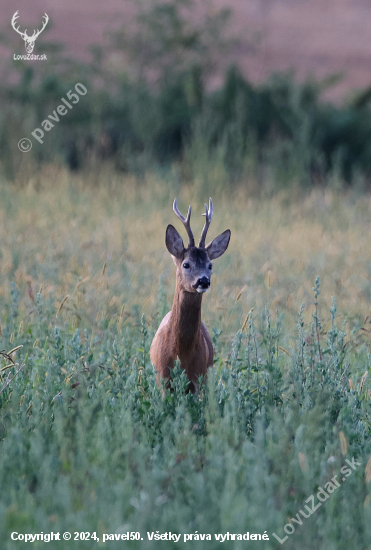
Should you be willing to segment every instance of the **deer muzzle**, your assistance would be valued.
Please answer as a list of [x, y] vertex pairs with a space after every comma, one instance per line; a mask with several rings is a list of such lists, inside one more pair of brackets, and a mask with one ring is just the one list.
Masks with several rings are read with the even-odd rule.
[[207, 291], [209, 289], [210, 285], [210, 280], [208, 277], [204, 276], [200, 278], [199, 278], [195, 284], [193, 286], [197, 291], [198, 293], [202, 293]]

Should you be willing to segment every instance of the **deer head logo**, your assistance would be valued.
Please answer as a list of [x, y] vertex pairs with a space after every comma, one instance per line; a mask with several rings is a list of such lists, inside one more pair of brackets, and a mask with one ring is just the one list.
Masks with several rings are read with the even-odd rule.
[[27, 28], [23, 33], [16, 25], [16, 20], [19, 18], [18, 9], [13, 16], [11, 23], [12, 26], [15, 31], [20, 34], [22, 38], [25, 42], [25, 46], [27, 53], [32, 53], [34, 48], [35, 42], [40, 34], [44, 29], [49, 21], [49, 17], [45, 12], [43, 19], [42, 28], [39, 30], [34, 30], [32, 36], [27, 36]]

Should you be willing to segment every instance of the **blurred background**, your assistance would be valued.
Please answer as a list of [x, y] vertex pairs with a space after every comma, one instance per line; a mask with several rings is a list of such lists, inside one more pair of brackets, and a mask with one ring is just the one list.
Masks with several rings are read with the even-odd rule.
[[[50, 0], [30, 2], [4, 0], [2, 6], [0, 97], [1, 101], [0, 140], [1, 173], [6, 180], [25, 184], [40, 166], [50, 163], [75, 171], [89, 171], [95, 175], [104, 167], [119, 173], [130, 173], [140, 177], [149, 171], [164, 170], [176, 166], [182, 181], [188, 182], [197, 177], [204, 181], [212, 167], [218, 166], [217, 185], [242, 185], [252, 193], [295, 186], [325, 185], [335, 173], [338, 184], [368, 189], [371, 170], [371, 119], [369, 105], [371, 94], [371, 5], [365, 0], [108, 0], [104, 2], [77, 3], [70, 0], [57, 4]], [[47, 118], [77, 82], [85, 85], [89, 93], [46, 136], [42, 145], [29, 134]], [[19, 31], [40, 29], [44, 12], [50, 21], [35, 42], [34, 54], [46, 54], [47, 60], [18, 60], [13, 57], [26, 53], [23, 38], [11, 28], [11, 18], [17, 10]], [[22, 137], [31, 139], [33, 147], [29, 153], [20, 153], [17, 144]]]
[[[203, 204], [211, 195], [216, 209], [210, 238], [229, 227], [233, 236], [227, 253], [219, 261], [205, 315], [206, 325], [222, 330], [226, 339], [242, 327], [251, 308], [287, 311], [288, 327], [304, 302], [306, 315], [311, 319], [314, 281], [317, 274], [323, 283], [320, 310], [327, 319], [332, 295], [341, 311], [355, 326], [368, 328], [371, 296], [371, 204], [368, 199], [371, 183], [371, 5], [365, 1], [327, 0], [110, 0], [86, 3], [19, 0], [18, 4], [3, 0], [1, 37], [0, 122], [0, 270], [4, 278], [0, 293], [6, 301], [14, 280], [27, 300], [43, 288], [54, 295], [56, 309], [68, 294], [63, 310], [73, 325], [81, 322], [100, 331], [116, 319], [140, 326], [140, 314], [144, 311], [154, 329], [173, 301], [174, 269], [163, 241], [166, 224], [175, 222], [171, 204], [176, 196], [181, 212], [193, 204], [193, 229], [201, 232]], [[41, 29], [45, 12], [50, 20], [35, 42], [33, 54], [47, 57], [41, 61], [20, 59], [27, 52], [20, 32]], [[72, 95], [73, 100], [62, 117], [56, 109]], [[33, 147], [25, 153], [19, 147], [25, 137]], [[17, 33], [10, 24], [17, 10]], [[31, 132], [44, 133], [41, 144]]]

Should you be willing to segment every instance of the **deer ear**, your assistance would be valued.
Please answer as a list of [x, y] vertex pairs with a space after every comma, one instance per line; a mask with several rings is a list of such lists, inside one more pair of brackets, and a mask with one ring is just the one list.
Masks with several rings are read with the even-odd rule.
[[231, 233], [232, 232], [228, 229], [218, 236], [210, 243], [206, 246], [206, 250], [210, 259], [213, 260], [221, 256], [226, 250], [229, 244]]
[[173, 226], [169, 224], [166, 230], [166, 238], [165, 240], [166, 246], [171, 255], [176, 258], [180, 258], [183, 253], [184, 249], [184, 244], [182, 238], [178, 232]]

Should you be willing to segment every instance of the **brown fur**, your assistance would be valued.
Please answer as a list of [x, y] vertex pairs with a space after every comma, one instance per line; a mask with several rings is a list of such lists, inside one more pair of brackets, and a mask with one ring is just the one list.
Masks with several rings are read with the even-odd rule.
[[189, 389], [194, 393], [198, 390], [197, 380], [200, 375], [207, 376], [207, 368], [213, 365], [213, 346], [207, 330], [201, 319], [201, 310], [202, 294], [188, 292], [179, 287], [178, 277], [172, 310], [165, 316], [152, 342], [150, 353], [151, 360], [158, 372], [157, 377], [158, 384], [162, 377], [166, 380], [169, 387], [170, 370], [174, 365], [174, 361], [179, 357], [182, 366], [185, 370], [190, 383]]
[[[181, 217], [190, 237], [190, 245], [185, 249], [182, 239], [176, 229], [171, 224], [166, 229], [166, 245], [173, 258], [176, 268], [176, 285], [172, 309], [163, 319], [156, 333], [151, 346], [150, 353], [151, 361], [156, 367], [158, 384], [163, 377], [166, 381], [166, 387], [170, 387], [170, 369], [174, 368], [174, 363], [179, 357], [181, 366], [185, 371], [190, 382], [188, 389], [194, 393], [198, 390], [197, 380], [201, 374], [206, 380], [208, 368], [213, 365], [213, 346], [207, 330], [201, 319], [201, 312], [202, 294], [209, 288], [212, 269], [211, 261], [223, 254], [228, 246], [230, 237], [230, 231], [226, 230], [205, 247], [204, 238], [212, 216], [212, 202], [210, 198], [209, 206], [211, 213], [206, 209], [207, 219], [200, 243], [200, 247], [194, 246], [194, 239], [189, 225], [190, 207], [187, 219]], [[174, 201], [174, 210], [177, 215], [181, 216]]]

